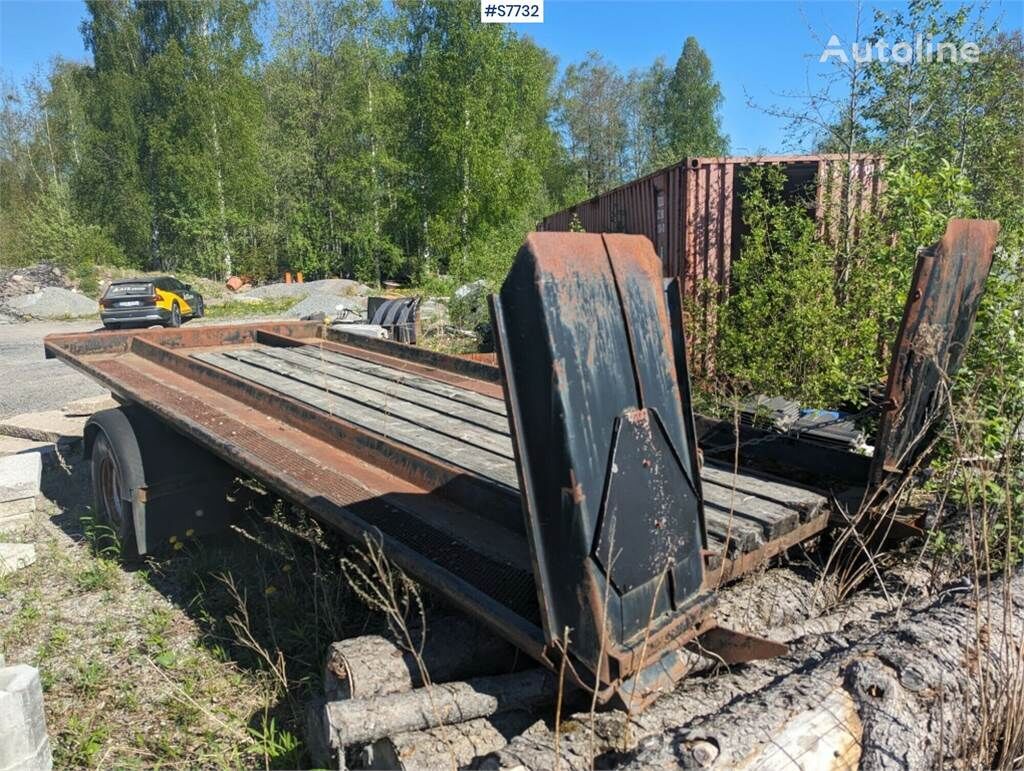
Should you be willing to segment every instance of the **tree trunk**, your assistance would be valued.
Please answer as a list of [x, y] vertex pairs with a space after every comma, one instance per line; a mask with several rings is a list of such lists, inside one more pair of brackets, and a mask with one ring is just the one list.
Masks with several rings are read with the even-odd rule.
[[[800, 572], [780, 567], [761, 574], [753, 574], [721, 589], [716, 616], [723, 625], [762, 635], [775, 641], [792, 643], [790, 655], [728, 668], [720, 667], [708, 659], [701, 658], [677, 688], [659, 699], [640, 714], [629, 716], [620, 710], [575, 714], [563, 720], [559, 748], [559, 767], [589, 771], [595, 765], [608, 765], [631, 757], [639, 748], [704, 716], [713, 715], [731, 702], [758, 691], [804, 667], [809, 662], [848, 648], [852, 643], [869, 638], [880, 629], [876, 613], [889, 611], [891, 605], [881, 596], [863, 593], [836, 607], [825, 606], [827, 614], [815, 617], [822, 609], [818, 601], [824, 593], [821, 585]], [[481, 768], [550, 768], [555, 765], [553, 731], [542, 722], [513, 738], [506, 747], [479, 762]], [[899, 586], [912, 578], [893, 570], [893, 578]]]
[[545, 669], [532, 669], [524, 672], [428, 686], [408, 692], [372, 698], [330, 702], [324, 706], [333, 746], [358, 745], [406, 732], [424, 730], [494, 715], [504, 711], [529, 708], [553, 701], [556, 695], [555, 677]]
[[554, 675], [543, 669], [533, 669], [517, 673], [428, 686], [407, 692], [375, 697], [312, 704], [308, 717], [307, 736], [309, 747], [318, 766], [343, 767], [345, 751], [391, 736], [448, 726], [509, 711], [526, 710], [554, 701], [557, 691]]
[[665, 768], [699, 762], [692, 751], [698, 747], [706, 764], [709, 744], [716, 750], [715, 762], [722, 767], [768, 768], [791, 763], [808, 768], [931, 768], [962, 765], [988, 767], [994, 763], [1011, 708], [1021, 709], [1021, 680], [1024, 675], [1024, 572], [1019, 571], [978, 590], [945, 595], [901, 621], [895, 627], [825, 656], [760, 690], [748, 694], [719, 711], [685, 725], [648, 744], [628, 765], [634, 768]]
[[507, 744], [508, 738], [518, 734], [536, 721], [536, 717], [525, 711], [515, 711], [430, 730], [406, 733], [383, 739], [366, 746], [360, 754], [360, 767], [368, 769], [398, 769], [402, 771], [417, 771], [450, 767], [454, 764], [461, 768], [470, 765], [475, 759], [499, 750]]
[[[733, 699], [760, 688], [804, 664], [809, 648], [826, 649], [830, 643], [816, 640], [789, 656], [737, 666], [713, 676], [699, 676], [717, 668], [716, 662], [700, 656], [686, 678], [670, 693], [666, 694], [641, 713], [631, 716], [620, 710], [572, 714], [562, 722], [558, 762], [561, 768], [590, 771], [595, 757], [601, 765], [635, 750], [638, 744], [703, 715], [715, 712]], [[777, 568], [761, 574], [752, 574], [720, 589], [716, 618], [725, 626], [770, 637], [772, 628], [786, 628], [816, 613], [816, 582], [803, 573], [786, 568]], [[489, 769], [523, 767], [530, 769], [546, 769], [554, 766], [554, 734], [546, 724], [538, 723], [522, 734], [511, 739], [507, 746], [481, 761], [481, 767]]]
[[[374, 96], [373, 87], [373, 68], [368, 39], [365, 32], [363, 38], [364, 53], [368, 65], [366, 73], [367, 85], [367, 103], [371, 166], [371, 207], [374, 237], [380, 238], [379, 192], [376, 132]], [[378, 286], [382, 286], [382, 270], [379, 245], [375, 239], [373, 246], [373, 256], [376, 282]]]
[[[424, 684], [414, 656], [396, 643], [381, 636], [368, 635], [333, 643], [329, 650], [325, 667], [324, 684], [325, 696], [330, 701], [365, 698], [409, 691]], [[431, 682], [438, 683], [511, 671], [517, 663], [517, 652], [513, 646], [467, 618], [460, 616], [450, 616], [431, 621], [420, 658]], [[413, 640], [419, 640], [419, 631], [412, 630]]]
[[219, 216], [223, 254], [223, 271], [225, 280], [231, 276], [233, 267], [230, 249], [230, 243], [227, 231], [225, 197], [223, 188], [222, 161], [217, 119], [211, 107], [212, 127], [212, 137], [215, 156], [214, 160], [216, 168], [216, 188], [218, 200]]

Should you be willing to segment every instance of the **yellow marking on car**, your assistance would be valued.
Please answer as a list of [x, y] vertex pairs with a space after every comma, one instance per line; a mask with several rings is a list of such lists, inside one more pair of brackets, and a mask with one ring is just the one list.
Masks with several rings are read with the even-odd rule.
[[181, 314], [186, 315], [192, 313], [191, 306], [187, 303], [183, 297], [171, 291], [161, 289], [154, 287], [157, 297], [156, 306], [171, 311], [174, 301], [177, 300]]

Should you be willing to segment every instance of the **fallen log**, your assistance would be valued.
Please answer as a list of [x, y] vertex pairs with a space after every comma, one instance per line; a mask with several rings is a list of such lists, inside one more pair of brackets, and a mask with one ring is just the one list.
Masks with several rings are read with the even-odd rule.
[[831, 634], [839, 632], [852, 621], [861, 620], [867, 616], [890, 608], [890, 602], [883, 597], [871, 595], [856, 597], [840, 611], [778, 627], [767, 632], [765, 636], [770, 640], [784, 643], [808, 636]]
[[[843, 619], [842, 637], [820, 636], [804, 639], [786, 656], [725, 669], [712, 659], [696, 656], [688, 677], [638, 715], [629, 716], [620, 710], [573, 714], [564, 720], [559, 744], [560, 768], [588, 771], [594, 767], [594, 758], [604, 765], [635, 750], [643, 741], [720, 709], [732, 700], [754, 691], [806, 664], [809, 657], [819, 656], [836, 647], [845, 647], [849, 641], [868, 636], [878, 629], [876, 624], [863, 624], [864, 619], [884, 603], [879, 597], [856, 597], [829, 616]], [[785, 643], [800, 635], [800, 626], [816, 606], [817, 582], [800, 572], [783, 567], [756, 574], [722, 588], [716, 617], [726, 625], [760, 634]], [[554, 763], [554, 735], [549, 725], [539, 721], [498, 751], [479, 761], [482, 768], [550, 768]], [[715, 676], [704, 676], [710, 671], [716, 671]], [[832, 617], [824, 626], [833, 626]], [[773, 628], [784, 632], [773, 635]]]
[[[796, 642], [788, 655], [731, 668], [720, 667], [716, 661], [706, 657], [697, 658], [688, 676], [671, 692], [657, 699], [643, 714], [630, 716], [618, 711], [572, 715], [564, 721], [559, 750], [560, 768], [586, 770], [600, 764], [631, 756], [640, 745], [699, 718], [719, 712], [728, 702], [760, 689], [826, 655], [879, 632], [879, 620], [871, 617], [891, 606], [883, 596], [858, 594], [821, 616], [808, 619], [805, 614], [815, 608], [816, 583], [791, 569], [779, 568], [760, 575], [753, 575], [722, 589], [718, 615], [739, 628], [753, 630], [776, 642]], [[550, 727], [538, 722], [480, 763], [481, 768], [548, 768], [554, 763], [554, 736]]]
[[379, 740], [364, 747], [360, 754], [359, 767], [366, 769], [397, 769], [401, 771], [424, 771], [454, 766], [461, 768], [471, 765], [476, 759], [503, 748], [510, 738], [520, 733], [537, 719], [526, 711], [513, 711], [428, 730], [400, 734]]
[[700, 764], [692, 749], [699, 748], [704, 758], [709, 744], [717, 749], [716, 763], [723, 767], [770, 768], [793, 763], [806, 768], [932, 768], [946, 766], [991, 766], [1011, 705], [1007, 699], [1020, 697], [1024, 635], [1024, 572], [1017, 572], [978, 589], [946, 594], [903, 619], [893, 628], [836, 651], [685, 726], [648, 741], [626, 766], [637, 769], [664, 768]]
[[318, 762], [325, 759], [337, 767], [343, 762], [346, 748], [353, 748], [395, 735], [452, 725], [513, 710], [528, 710], [554, 701], [558, 691], [555, 676], [545, 669], [533, 669], [516, 673], [422, 687], [411, 691], [361, 699], [353, 699], [313, 704], [308, 727], [310, 748]]
[[[410, 691], [425, 684], [420, 664], [431, 682], [438, 683], [511, 671], [520, 659], [515, 648], [480, 625], [462, 616], [448, 616], [431, 621], [418, 659], [408, 648], [380, 635], [366, 635], [333, 643], [329, 649], [325, 665], [324, 690], [328, 702]], [[415, 644], [419, 644], [421, 631], [415, 629], [410, 633]]]

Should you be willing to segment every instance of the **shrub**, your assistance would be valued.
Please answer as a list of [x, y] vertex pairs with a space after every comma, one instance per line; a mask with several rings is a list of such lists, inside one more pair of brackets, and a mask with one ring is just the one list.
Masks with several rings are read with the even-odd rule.
[[786, 202], [783, 193], [785, 178], [779, 167], [766, 166], [752, 169], [744, 180], [743, 219], [747, 232], [742, 241], [741, 255], [733, 267], [731, 294], [721, 306], [716, 362], [726, 382], [736, 390], [789, 396], [811, 406], [828, 406], [856, 397], [860, 385], [878, 377], [879, 372], [870, 351], [871, 323], [849, 316], [836, 298], [834, 252], [816, 238], [816, 225], [800, 203]]

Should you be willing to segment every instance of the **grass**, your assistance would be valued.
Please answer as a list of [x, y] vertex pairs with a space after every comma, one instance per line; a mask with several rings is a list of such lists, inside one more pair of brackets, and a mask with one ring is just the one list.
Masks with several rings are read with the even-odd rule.
[[43, 489], [52, 504], [27, 528], [4, 538], [36, 542], [37, 563], [0, 579], [0, 648], [9, 663], [27, 663], [40, 669], [48, 727], [57, 768], [241, 767], [294, 768], [309, 764], [303, 741], [303, 709], [313, 691], [321, 688], [323, 658], [331, 641], [375, 629], [361, 603], [352, 596], [335, 557], [342, 548], [302, 515], [280, 504], [266, 506], [269, 517], [245, 517], [238, 529], [206, 541], [191, 540], [178, 550], [130, 570], [109, 557], [111, 545], [90, 523], [86, 464], [72, 460], [66, 471], [58, 466], [45, 467]]
[[288, 298], [265, 299], [257, 301], [245, 301], [234, 299], [230, 299], [214, 304], [207, 305], [205, 311], [205, 317], [212, 319], [225, 319], [252, 316], [271, 316], [283, 314], [300, 301], [302, 297], [290, 297]]

